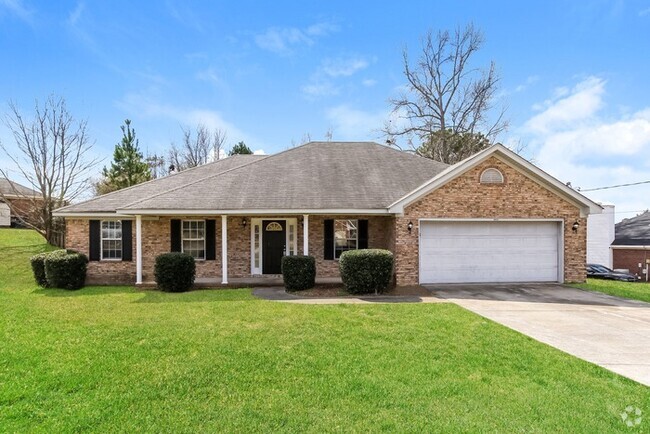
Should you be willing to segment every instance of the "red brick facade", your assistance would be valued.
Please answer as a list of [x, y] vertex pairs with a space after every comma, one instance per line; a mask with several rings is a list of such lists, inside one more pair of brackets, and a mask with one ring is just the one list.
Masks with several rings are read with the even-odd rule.
[[[579, 208], [495, 157], [494, 156], [406, 207], [402, 216], [371, 216], [309, 215], [309, 253], [316, 258], [318, 278], [339, 276], [337, 260], [324, 260], [324, 223], [326, 219], [349, 218], [368, 219], [368, 248], [384, 248], [394, 252], [396, 281], [397, 285], [413, 285], [419, 282], [418, 220], [430, 218], [487, 218], [562, 219], [564, 229], [564, 281], [584, 281], [586, 254], [586, 219], [581, 217]], [[242, 216], [228, 217], [228, 277], [249, 277], [251, 273], [251, 217], [246, 215], [247, 225], [242, 224]], [[142, 218], [143, 282], [152, 282], [155, 256], [170, 251], [170, 217]], [[89, 283], [135, 283], [136, 266], [135, 225], [133, 225], [133, 262], [94, 261], [89, 264], [88, 279]], [[192, 216], [187, 219], [216, 219], [215, 260], [197, 262], [197, 278], [221, 278], [221, 216]], [[67, 247], [88, 254], [89, 234], [88, 219], [67, 219]], [[505, 183], [496, 185], [479, 184], [480, 172], [489, 167], [497, 168], [504, 175]], [[297, 253], [303, 254], [303, 216], [284, 216], [297, 219]], [[571, 228], [575, 221], [579, 222], [578, 230], [574, 232]], [[410, 233], [406, 227], [410, 221], [415, 226]], [[283, 216], [270, 216], [263, 219], [281, 218]], [[184, 216], [174, 216], [180, 220]]]
[[[153, 270], [156, 256], [171, 251], [171, 219], [216, 219], [215, 244], [216, 256], [215, 260], [197, 261], [197, 278], [221, 278], [222, 263], [221, 258], [222, 247], [221, 240], [221, 216], [173, 216], [175, 217], [143, 218], [142, 225], [143, 282], [154, 281]], [[369, 248], [394, 249], [393, 228], [394, 217], [388, 216], [331, 216], [311, 215], [309, 219], [309, 253], [316, 258], [318, 277], [335, 277], [339, 275], [337, 260], [324, 260], [324, 219], [368, 219], [368, 238]], [[230, 216], [228, 220], [228, 278], [246, 277], [251, 275], [251, 216]], [[130, 284], [135, 282], [136, 270], [135, 260], [136, 256], [135, 223], [133, 229], [133, 261], [90, 261], [88, 268], [88, 284], [114, 284], [121, 283]], [[89, 219], [67, 219], [66, 247], [89, 255]], [[303, 216], [287, 216], [291, 218], [297, 218], [297, 253], [303, 255]], [[275, 218], [287, 218], [280, 216], [259, 217], [269, 221]], [[246, 227], [241, 223], [244, 218], [247, 222]]]
[[626, 249], [617, 248], [612, 249], [613, 255], [613, 269], [627, 269], [632, 274], [639, 276], [645, 281], [645, 275], [643, 271], [646, 266], [646, 260], [650, 259], [650, 249]]
[[[585, 280], [586, 242], [586, 219], [580, 217], [580, 209], [561, 198], [495, 157], [492, 157], [405, 208], [404, 215], [396, 219], [395, 258], [396, 281], [398, 285], [410, 285], [419, 283], [419, 268], [418, 223], [419, 219], [434, 218], [515, 218], [564, 219], [564, 277], [567, 282]], [[503, 184], [480, 184], [479, 180], [481, 172], [490, 167], [497, 168], [504, 176], [505, 180]], [[576, 233], [571, 228], [576, 220], [580, 225]], [[407, 227], [408, 222], [412, 222], [414, 227], [410, 234]]]

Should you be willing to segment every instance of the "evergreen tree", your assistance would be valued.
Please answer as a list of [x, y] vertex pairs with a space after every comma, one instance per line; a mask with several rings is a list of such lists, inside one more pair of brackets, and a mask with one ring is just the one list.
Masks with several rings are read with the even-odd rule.
[[240, 141], [240, 142], [233, 146], [228, 155], [230, 156], [238, 154], [253, 154], [253, 151], [242, 141]]
[[98, 194], [103, 194], [135, 185], [152, 179], [151, 169], [145, 160], [142, 153], [139, 148], [139, 143], [136, 137], [135, 130], [131, 128], [131, 121], [127, 118], [121, 128], [123, 135], [123, 139], [115, 147], [113, 158], [110, 169], [104, 167], [102, 173], [103, 179], [95, 184], [95, 189]]

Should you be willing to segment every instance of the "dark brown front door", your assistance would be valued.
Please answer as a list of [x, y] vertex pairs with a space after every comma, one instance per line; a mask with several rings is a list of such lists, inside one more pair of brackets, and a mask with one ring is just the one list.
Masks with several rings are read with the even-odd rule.
[[285, 253], [286, 231], [286, 222], [281, 220], [263, 220], [262, 224], [263, 228], [262, 238], [263, 240], [263, 258], [262, 262], [263, 267], [262, 274], [281, 274], [281, 261], [282, 257]]

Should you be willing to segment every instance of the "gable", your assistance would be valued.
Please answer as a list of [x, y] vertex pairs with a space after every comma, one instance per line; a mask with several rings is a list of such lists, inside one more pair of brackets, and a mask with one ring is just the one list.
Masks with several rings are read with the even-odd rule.
[[[421, 209], [440, 217], [459, 218], [548, 218], [552, 216], [579, 215], [581, 206], [560, 195], [533, 179], [520, 169], [516, 168], [499, 158], [492, 156], [484, 161], [414, 201], [405, 207], [404, 212], [410, 215], [415, 214]], [[503, 183], [481, 183], [482, 172], [496, 168], [503, 176]]]
[[[508, 172], [513, 171], [530, 180], [550, 193], [579, 208], [581, 216], [586, 217], [589, 213], [602, 213], [602, 207], [588, 198], [579, 193], [503, 146], [498, 144], [490, 147], [449, 168], [392, 204], [389, 208], [390, 213], [402, 214], [405, 208], [431, 192], [451, 182], [458, 177], [479, 166], [483, 168], [481, 172], [493, 164], [503, 165], [508, 168]], [[480, 184], [480, 172], [475, 181]]]

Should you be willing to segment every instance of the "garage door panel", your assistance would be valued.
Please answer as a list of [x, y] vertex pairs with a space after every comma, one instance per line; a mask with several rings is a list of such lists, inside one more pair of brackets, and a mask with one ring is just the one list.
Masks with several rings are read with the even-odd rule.
[[559, 226], [557, 222], [422, 222], [420, 230], [420, 279], [422, 283], [483, 282], [500, 282], [557, 281], [559, 266]]

